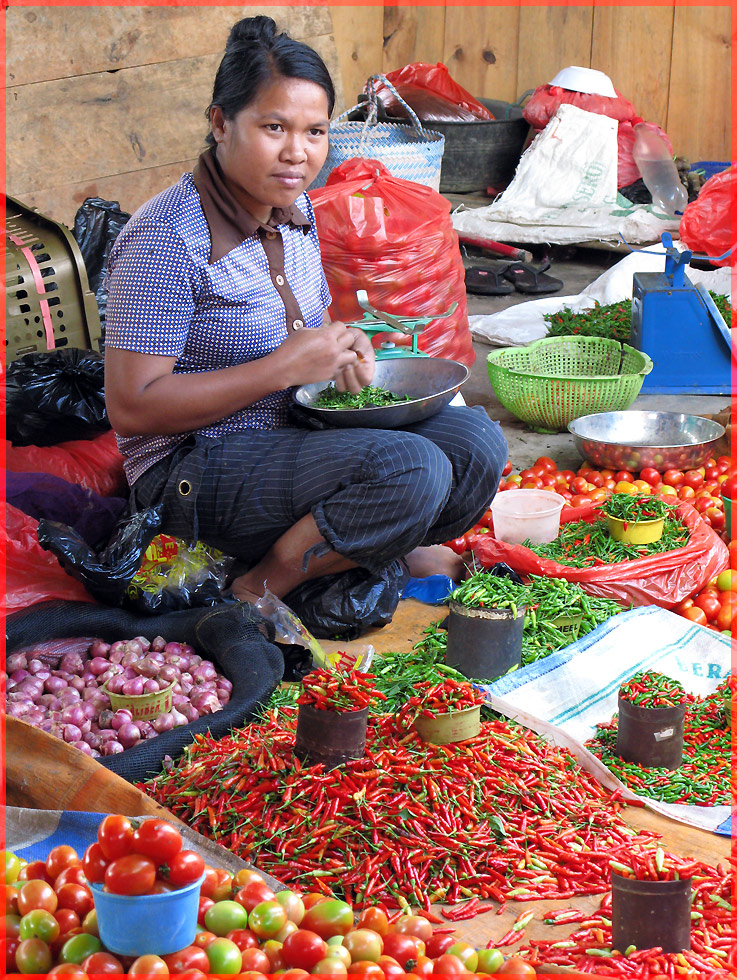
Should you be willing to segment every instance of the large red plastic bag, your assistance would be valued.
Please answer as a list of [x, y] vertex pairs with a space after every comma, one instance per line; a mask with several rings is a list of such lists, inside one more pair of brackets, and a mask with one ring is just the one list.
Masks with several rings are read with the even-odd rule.
[[[488, 109], [454, 80], [444, 63], [431, 64], [416, 62], [385, 74], [386, 79], [394, 85], [400, 95], [414, 110], [422, 121], [489, 121], [495, 118]], [[376, 84], [376, 91], [389, 114], [397, 116], [407, 115], [405, 110], [380, 80]]]
[[571, 104], [585, 111], [608, 116], [621, 121], [639, 119], [633, 104], [618, 92], [616, 98], [593, 93], [584, 93], [546, 84], [537, 87], [523, 109], [523, 117], [536, 130], [544, 129], [561, 104]]
[[448, 318], [434, 320], [422, 328], [417, 344], [426, 354], [452, 359], [470, 366], [475, 359], [469, 325], [463, 265], [458, 237], [451, 222], [447, 200], [427, 186], [393, 177], [380, 161], [353, 157], [333, 169], [325, 186], [308, 192], [313, 204], [325, 272], [333, 300], [329, 311], [332, 318], [349, 322], [363, 317], [355, 292], [364, 288], [373, 307], [403, 317], [419, 317], [445, 313], [454, 301], [459, 305]]
[[126, 495], [128, 490], [123, 467], [123, 458], [119, 452], [114, 433], [110, 430], [91, 440], [71, 441], [48, 447], [26, 446], [13, 446], [6, 440], [6, 468], [13, 472], [38, 473], [49, 473], [81, 486], [102, 496]]
[[[614, 600], [626, 605], [656, 605], [669, 609], [701, 588], [714, 576], [728, 566], [729, 556], [727, 547], [713, 529], [703, 521], [697, 510], [685, 501], [677, 505], [675, 514], [690, 530], [690, 539], [685, 547], [635, 560], [584, 568], [574, 568], [540, 557], [523, 545], [508, 544], [493, 537], [491, 533], [479, 537], [472, 549], [476, 558], [485, 568], [503, 560], [521, 575], [544, 575], [578, 583], [588, 594]], [[594, 512], [589, 519], [594, 520], [597, 516]]]
[[93, 598], [81, 584], [73, 579], [63, 570], [55, 556], [42, 549], [37, 538], [38, 521], [6, 503], [5, 537], [6, 555], [6, 594], [5, 611], [9, 612], [52, 599], [94, 602]]
[[737, 193], [737, 164], [728, 169], [711, 177], [703, 184], [696, 200], [688, 204], [681, 219], [679, 232], [681, 241], [690, 249], [700, 254], [716, 257], [722, 255], [731, 247], [733, 250], [730, 255], [713, 264], [720, 266], [737, 265], [737, 227], [732, 216], [732, 204]]
[[617, 181], [618, 187], [627, 187], [642, 177], [633, 157], [633, 150], [635, 139], [634, 126], [641, 122], [649, 129], [657, 134], [662, 138], [671, 154], [673, 153], [673, 148], [670, 140], [665, 131], [656, 124], [651, 122], [646, 122], [636, 117], [631, 120], [624, 120], [619, 122], [617, 138], [618, 148], [618, 164]]

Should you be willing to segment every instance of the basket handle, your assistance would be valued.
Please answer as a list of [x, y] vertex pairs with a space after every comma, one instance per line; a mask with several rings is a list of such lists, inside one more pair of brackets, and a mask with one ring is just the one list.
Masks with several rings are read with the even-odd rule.
[[[368, 110], [366, 119], [364, 123], [361, 140], [361, 146], [370, 133], [370, 129], [377, 124], [379, 99], [376, 90], [376, 82], [381, 81], [405, 109], [418, 137], [426, 139], [426, 134], [418, 117], [412, 108], [404, 101], [390, 81], [383, 74], [376, 74], [369, 77], [366, 84], [368, 100]], [[342, 113], [334, 120], [334, 124], [345, 120], [355, 111], [366, 108], [366, 101], [358, 103]]]

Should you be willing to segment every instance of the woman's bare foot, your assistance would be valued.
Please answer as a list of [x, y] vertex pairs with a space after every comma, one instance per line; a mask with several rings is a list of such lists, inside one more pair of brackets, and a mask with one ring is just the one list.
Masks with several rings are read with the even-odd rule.
[[468, 574], [469, 568], [463, 556], [458, 555], [445, 545], [433, 545], [418, 548], [405, 557], [411, 575], [416, 578], [423, 578], [435, 574], [442, 574], [448, 576], [455, 582], [461, 582]]

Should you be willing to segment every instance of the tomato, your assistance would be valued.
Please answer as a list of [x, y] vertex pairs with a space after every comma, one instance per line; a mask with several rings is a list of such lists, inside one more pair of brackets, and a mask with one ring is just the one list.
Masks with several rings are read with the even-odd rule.
[[505, 477], [511, 473], [513, 469], [513, 463], [508, 459], [503, 468], [501, 475]]
[[60, 888], [67, 884], [74, 884], [88, 886], [88, 880], [80, 863], [76, 865], [72, 865], [61, 871], [53, 882], [54, 890], [58, 892]]
[[346, 976], [350, 963], [346, 964], [339, 958], [333, 955], [329, 955], [318, 962], [312, 969], [312, 975], [321, 975]]
[[271, 968], [269, 959], [266, 953], [262, 950], [256, 947], [250, 947], [245, 949], [241, 949], [241, 971], [253, 971], [268, 974]]
[[79, 859], [77, 853], [73, 847], [64, 844], [53, 847], [49, 852], [45, 861], [47, 872], [53, 881], [64, 869], [70, 865], [79, 864]]
[[148, 954], [137, 957], [129, 967], [127, 972], [129, 976], [145, 976], [168, 975], [170, 971], [164, 959], [154, 954]]
[[20, 919], [18, 936], [22, 940], [32, 938], [38, 938], [49, 944], [59, 936], [61, 931], [59, 923], [52, 913], [44, 909], [33, 909], [27, 913]]
[[463, 975], [468, 973], [461, 959], [457, 956], [445, 953], [435, 960], [433, 968], [433, 975], [439, 974], [455, 976]]
[[[233, 887], [234, 891], [243, 887], [252, 881], [263, 882], [264, 880], [260, 873], [251, 868], [244, 868], [238, 870], [233, 876]], [[214, 869], [207, 867], [206, 872], [214, 871]]]
[[39, 879], [33, 879], [26, 882], [20, 889], [18, 895], [18, 910], [21, 916], [34, 909], [45, 909], [53, 914], [58, 906], [58, 898], [50, 884]]
[[204, 973], [209, 972], [209, 961], [205, 950], [193, 945], [190, 945], [176, 952], [166, 955], [162, 957], [168, 968], [170, 973], [179, 974], [192, 969], [200, 970]]
[[633, 494], [638, 492], [632, 481], [617, 481], [613, 489], [614, 493], [624, 493]]
[[49, 946], [42, 940], [38, 938], [27, 938], [18, 944], [15, 955], [15, 965], [21, 973], [43, 974], [48, 973], [53, 964], [52, 956]]
[[383, 953], [397, 960], [404, 969], [408, 970], [426, 950], [423, 942], [422, 948], [417, 944], [422, 941], [418, 937], [408, 934], [390, 932], [384, 939]]
[[729, 542], [727, 546], [729, 553], [729, 568], [737, 571], [737, 537], [735, 539]]
[[96, 909], [93, 908], [84, 918], [82, 921], [81, 927], [84, 932], [99, 936], [99, 932], [97, 920], [97, 914]]
[[110, 814], [104, 817], [98, 828], [97, 835], [98, 841], [105, 857], [111, 861], [130, 853], [134, 830], [130, 820], [125, 816], [114, 814]]
[[94, 906], [94, 901], [92, 893], [90, 889], [82, 885], [69, 883], [62, 886], [57, 892], [59, 908], [66, 908], [75, 912], [81, 920], [91, 911]]
[[204, 895], [200, 894], [198, 902], [198, 913], [197, 920], [198, 924], [204, 927], [204, 922], [206, 911], [215, 904], [214, 900]]
[[587, 495], [578, 493], [573, 496], [569, 502], [569, 506], [573, 508], [584, 506], [588, 506], [591, 502], [589, 497]]
[[478, 964], [476, 969], [476, 973], [492, 974], [497, 972], [500, 966], [504, 963], [505, 957], [501, 950], [492, 948], [490, 949], [480, 949], [478, 952]]
[[[248, 927], [261, 939], [274, 938], [284, 928], [288, 921], [286, 909], [279, 903], [274, 900], [270, 900], [258, 904], [247, 916]], [[230, 903], [245, 913], [245, 909], [236, 902]]]
[[242, 952], [250, 948], [258, 948], [259, 944], [258, 937], [249, 928], [237, 928], [230, 931], [225, 936], [236, 944]]
[[5, 871], [5, 884], [11, 884], [18, 880], [18, 876], [22, 866], [19, 858], [11, 851], [5, 850], [2, 852], [4, 855]]
[[409, 943], [414, 943], [413, 938], [390, 933], [386, 937], [382, 937], [368, 928], [351, 930], [343, 939], [343, 944], [350, 954], [353, 962], [367, 960], [376, 962], [383, 953], [395, 958], [402, 964], [402, 959], [396, 952], [395, 945], [389, 940], [405, 940]]
[[66, 975], [72, 975], [89, 980], [88, 976], [80, 964], [72, 963], [61, 963], [58, 964], [48, 971], [47, 976]]
[[72, 929], [80, 927], [81, 923], [80, 917], [72, 909], [66, 908], [58, 908], [54, 914], [59, 923], [60, 931], [62, 935], [68, 932]]
[[197, 852], [190, 850], [180, 850], [168, 863], [169, 868], [168, 879], [175, 888], [180, 888], [193, 883], [201, 877], [205, 868], [204, 860]]
[[197, 932], [193, 941], [193, 944], [199, 948], [206, 949], [209, 944], [217, 938], [214, 934], [207, 930], [203, 930]]
[[466, 942], [458, 941], [449, 948], [447, 955], [453, 955], [459, 958], [469, 972], [475, 973], [478, 963], [478, 952], [473, 946]]
[[729, 568], [724, 570], [717, 576], [716, 583], [717, 589], [721, 592], [737, 592], [737, 570]]
[[694, 469], [684, 472], [684, 485], [691, 487], [695, 490], [700, 488], [704, 482], [704, 478], [703, 473], [699, 470]]
[[102, 951], [102, 945], [98, 937], [83, 932], [69, 938], [64, 944], [59, 954], [60, 961], [66, 963], [74, 963], [81, 964], [83, 960], [94, 953]]
[[692, 501], [695, 497], [695, 491], [693, 487], [684, 484], [678, 488], [678, 496], [680, 500]]
[[216, 938], [208, 944], [205, 951], [208, 958], [209, 966], [208, 973], [223, 974], [235, 974], [240, 972], [242, 963], [242, 955], [237, 945], [223, 936]]
[[105, 873], [105, 887], [111, 892], [122, 895], [142, 895], [148, 893], [156, 879], [156, 864], [149, 858], [133, 853], [129, 853], [111, 861]]
[[426, 943], [431, 937], [433, 933], [433, 928], [431, 923], [424, 916], [408, 914], [409, 915], [402, 915], [394, 924], [394, 932], [415, 936]]
[[640, 480], [647, 482], [652, 487], [658, 486], [661, 482], [661, 475], [659, 471], [652, 467], [645, 467], [640, 472]]
[[678, 497], [678, 492], [675, 487], [666, 484], [662, 484], [657, 487], [657, 493], [661, 496], [671, 496]]
[[300, 924], [302, 928], [310, 930], [325, 939], [338, 935], [344, 935], [352, 929], [354, 924], [352, 907], [342, 900], [329, 898], [305, 911], [304, 915]]
[[465, 537], [459, 537], [446, 542], [446, 546], [451, 548], [456, 555], [461, 555], [467, 550]]
[[722, 496], [727, 498], [737, 500], [737, 474], [733, 474], [721, 483], [721, 488]]
[[301, 928], [286, 938], [281, 950], [284, 961], [288, 966], [310, 971], [317, 963], [328, 955], [328, 946], [324, 939], [315, 932], [305, 928]]
[[389, 930], [388, 917], [385, 911], [378, 907], [374, 906], [363, 909], [357, 924], [357, 928], [366, 928], [371, 929], [384, 937]]
[[705, 626], [707, 623], [707, 617], [703, 610], [694, 605], [684, 611], [681, 615], [693, 622]]
[[234, 929], [243, 929], [250, 925], [248, 921], [249, 916], [243, 906], [233, 900], [222, 900], [216, 902], [205, 911], [204, 922], [205, 928], [217, 936], [225, 936]]
[[164, 820], [156, 819], [144, 820], [134, 832], [132, 842], [132, 849], [156, 861], [157, 864], [168, 863], [182, 848], [182, 837], [176, 827]]
[[289, 889], [284, 889], [276, 894], [274, 900], [278, 902], [285, 910], [289, 921], [299, 925], [304, 917], [305, 911], [304, 902], [299, 894]]
[[102, 883], [104, 880], [104, 875], [109, 861], [105, 856], [99, 843], [95, 842], [88, 846], [82, 857], [81, 866], [85, 876], [89, 882], [96, 883]]
[[16, 880], [28, 881], [33, 880], [41, 880], [51, 884], [52, 880], [48, 874], [44, 861], [38, 860], [29, 863], [21, 867]]
[[275, 893], [266, 883], [262, 878], [258, 881], [253, 881], [244, 886], [237, 891], [234, 896], [234, 900], [240, 904], [249, 912], [261, 902], [265, 901], [269, 901], [275, 898]]
[[[223, 868], [215, 869], [216, 882], [211, 896], [215, 902], [223, 900], [230, 900], [233, 896], [233, 878], [232, 874]], [[192, 860], [188, 857], [187, 860]]]
[[18, 889], [11, 885], [5, 884], [5, 914], [18, 914]]
[[733, 602], [728, 602], [723, 603], [719, 612], [716, 618], [716, 625], [719, 630], [730, 630], [732, 627], [732, 621], [737, 613], [737, 599]]
[[707, 508], [704, 516], [708, 518], [713, 529], [717, 532], [719, 532], [723, 530], [726, 524], [726, 516], [723, 510], [717, 507]]
[[717, 596], [711, 590], [704, 590], [694, 598], [694, 606], [700, 608], [705, 613], [708, 622], [714, 622], [721, 608], [721, 604]]
[[536, 970], [532, 965], [521, 957], [513, 956], [505, 960], [496, 972], [501, 975], [508, 975], [526, 977], [536, 976]]
[[531, 478], [523, 479], [520, 485], [521, 489], [541, 489], [543, 485], [541, 478], [537, 477], [533, 477]]
[[125, 973], [121, 961], [109, 952], [102, 951], [93, 953], [82, 961], [81, 966], [84, 971], [90, 975], [115, 974], [119, 975]]

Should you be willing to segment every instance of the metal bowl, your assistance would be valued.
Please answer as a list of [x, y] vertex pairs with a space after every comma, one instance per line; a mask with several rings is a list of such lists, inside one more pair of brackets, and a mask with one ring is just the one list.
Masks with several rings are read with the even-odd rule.
[[569, 423], [568, 430], [572, 433], [576, 447], [583, 458], [601, 468], [638, 472], [648, 466], [659, 470], [678, 469], [683, 471], [701, 466], [712, 454], [713, 446], [726, 431], [720, 423], [702, 417], [669, 412], [619, 411], [583, 416]]
[[402, 356], [377, 361], [372, 386], [385, 388], [397, 395], [409, 395], [412, 400], [391, 405], [351, 409], [316, 408], [315, 403], [320, 394], [331, 382], [322, 382], [305, 385], [297, 389], [293, 395], [295, 402], [312, 415], [329, 425], [339, 427], [364, 427], [390, 429], [402, 427], [431, 417], [448, 404], [469, 376], [469, 369], [462, 363], [443, 358]]

